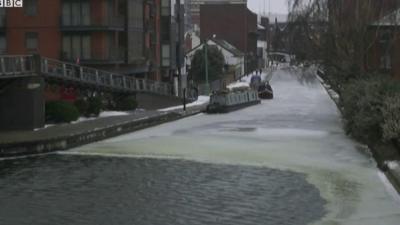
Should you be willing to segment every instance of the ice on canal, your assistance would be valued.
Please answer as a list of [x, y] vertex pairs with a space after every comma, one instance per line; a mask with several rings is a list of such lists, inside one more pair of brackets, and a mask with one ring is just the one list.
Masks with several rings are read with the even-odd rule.
[[[309, 72], [301, 73], [295, 69], [277, 70], [271, 82], [275, 98], [271, 101], [263, 101], [262, 104], [224, 115], [209, 115], [203, 114], [90, 145], [70, 151], [67, 154], [154, 158], [183, 159], [220, 165], [240, 165], [276, 169], [304, 174], [308, 182], [315, 187], [325, 201], [324, 205], [325, 215], [314, 224], [334, 225], [338, 224], [371, 225], [400, 225], [400, 203], [398, 196], [382, 174], [377, 169], [373, 161], [364, 148], [347, 137], [343, 131], [339, 113], [335, 105], [313, 74]], [[306, 195], [306, 191], [298, 195]]]

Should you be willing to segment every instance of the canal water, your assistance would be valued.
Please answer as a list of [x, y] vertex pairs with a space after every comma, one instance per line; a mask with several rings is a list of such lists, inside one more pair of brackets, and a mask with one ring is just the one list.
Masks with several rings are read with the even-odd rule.
[[199, 115], [68, 151], [39, 157], [0, 161], [0, 224], [191, 224], [312, 224], [335, 225], [340, 224], [369, 225], [398, 225], [400, 220], [400, 204], [399, 197], [380, 172], [366, 150], [344, 135], [339, 114], [335, 105], [312, 74], [295, 70], [277, 70], [271, 82], [276, 98], [271, 101], [264, 101], [259, 105], [225, 115]]

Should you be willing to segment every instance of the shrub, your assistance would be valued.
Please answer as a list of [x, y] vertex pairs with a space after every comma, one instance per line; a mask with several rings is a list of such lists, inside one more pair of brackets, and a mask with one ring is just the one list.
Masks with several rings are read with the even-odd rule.
[[74, 121], [78, 119], [80, 114], [79, 113], [78, 109], [72, 103], [64, 101], [54, 101], [46, 103], [45, 109], [46, 115], [46, 121], [49, 122], [59, 123], [68, 122]]
[[342, 102], [344, 109], [344, 116], [347, 121], [346, 124], [346, 131], [351, 134], [357, 139], [366, 142], [375, 142], [381, 140], [383, 135], [382, 129], [382, 125], [384, 121], [384, 117], [382, 113], [383, 104], [388, 95], [392, 80], [382, 76], [375, 76], [367, 78], [354, 80], [344, 87], [342, 95]]
[[384, 140], [387, 141], [391, 141], [395, 142], [400, 143], [400, 93], [397, 94], [387, 98], [384, 102], [382, 112], [383, 110], [384, 123], [382, 124], [383, 136]]
[[91, 97], [87, 99], [88, 104], [88, 108], [87, 109], [86, 116], [98, 116], [103, 108], [103, 102], [101, 98], [99, 97]]
[[75, 107], [77, 108], [81, 115], [86, 115], [88, 110], [89, 105], [87, 101], [83, 99], [79, 99], [74, 102]]
[[129, 97], [125, 97], [116, 101], [116, 108], [117, 110], [128, 111], [136, 109], [137, 105], [137, 102], [135, 98], [136, 97], [130, 96]]

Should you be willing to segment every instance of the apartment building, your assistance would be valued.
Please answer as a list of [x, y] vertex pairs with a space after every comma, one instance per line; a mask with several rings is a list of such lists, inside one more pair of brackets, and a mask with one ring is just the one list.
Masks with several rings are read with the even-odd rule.
[[184, 43], [184, 0], [161, 0], [161, 67], [162, 80], [166, 82], [172, 81], [174, 77], [176, 78], [179, 73], [179, 69], [183, 67]]
[[24, 0], [24, 8], [0, 8], [0, 54], [27, 54], [38, 53], [43, 56], [105, 69], [127, 74], [160, 80], [161, 48], [160, 42], [161, 22], [161, 0], [34, 0]]

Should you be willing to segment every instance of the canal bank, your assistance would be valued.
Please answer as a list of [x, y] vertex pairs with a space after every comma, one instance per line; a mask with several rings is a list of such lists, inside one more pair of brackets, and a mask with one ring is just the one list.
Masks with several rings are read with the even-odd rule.
[[95, 119], [76, 123], [56, 125], [34, 131], [22, 131], [0, 132], [0, 158], [30, 155], [47, 153], [57, 151], [62, 151], [110, 138], [142, 129], [177, 120], [200, 113], [205, 109], [205, 105], [197, 105], [192, 107], [188, 107], [186, 111], [179, 109], [168, 111], [138, 111], [130, 115], [116, 116]]
[[[398, 193], [400, 194], [400, 161], [400, 157], [394, 146], [388, 144], [382, 143], [377, 143], [377, 144], [365, 146], [365, 147], [372, 155], [377, 164], [377, 166], [386, 176]], [[334, 91], [329, 84], [326, 83], [320, 76], [316, 75], [318, 80], [325, 89], [330, 97], [335, 103], [337, 107], [341, 114], [343, 114], [343, 110], [340, 104], [340, 98], [339, 94]]]

